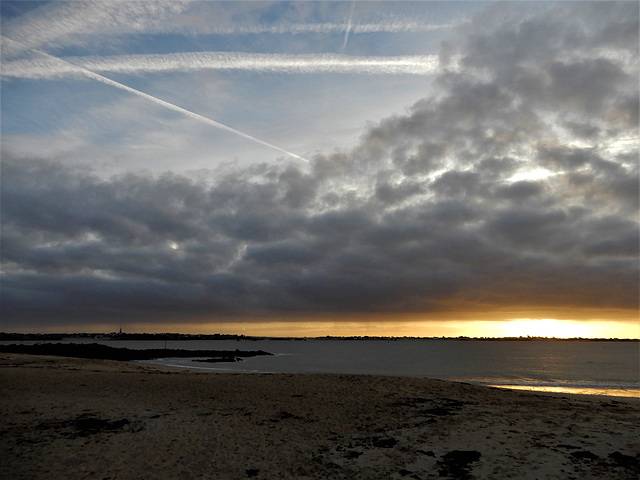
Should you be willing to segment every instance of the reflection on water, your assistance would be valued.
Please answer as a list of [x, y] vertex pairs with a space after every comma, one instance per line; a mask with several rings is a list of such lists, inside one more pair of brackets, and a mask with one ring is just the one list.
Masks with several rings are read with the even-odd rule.
[[[271, 357], [253, 357], [237, 363], [206, 366], [205, 369], [221, 372], [305, 373], [365, 374], [440, 378], [483, 385], [526, 390], [640, 398], [639, 372], [639, 352], [637, 343], [575, 341], [571, 342], [543, 341], [492, 341], [416, 339], [402, 339], [397, 341], [363, 340], [333, 340], [233, 342], [225, 345], [246, 349], [261, 349], [276, 354]], [[164, 359], [156, 362], [168, 365], [193, 368], [192, 359]], [[224, 342], [218, 346], [224, 348]]]
[[633, 389], [629, 388], [625, 389], [607, 388], [607, 389], [587, 387], [548, 386], [513, 385], [489, 385], [488, 386], [507, 389], [557, 393], [580, 394], [585, 395], [608, 396], [631, 398], [635, 398], [640, 399], [640, 389]]
[[221, 372], [309, 373], [362, 374], [439, 378], [500, 387], [538, 391], [631, 397], [640, 398], [640, 375], [639, 344], [635, 342], [549, 341], [497, 341], [418, 339], [372, 340], [309, 339], [305, 341], [295, 340], [183, 340], [166, 342], [160, 341], [70, 339], [64, 343], [99, 343], [111, 346], [138, 349], [161, 348], [194, 350], [194, 357], [198, 357], [197, 350], [265, 350], [274, 356], [247, 358], [238, 363], [210, 364], [195, 363], [189, 358], [175, 358], [157, 359], [152, 363]]

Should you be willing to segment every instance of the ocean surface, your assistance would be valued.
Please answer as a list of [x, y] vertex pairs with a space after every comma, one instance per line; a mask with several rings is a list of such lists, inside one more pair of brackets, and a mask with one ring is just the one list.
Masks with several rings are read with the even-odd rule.
[[63, 343], [97, 343], [133, 349], [162, 348], [196, 350], [264, 350], [275, 355], [246, 358], [242, 361], [233, 363], [208, 363], [194, 362], [192, 358], [164, 358], [144, 362], [154, 364], [220, 372], [307, 373], [326, 373], [429, 377], [504, 388], [640, 398], [640, 343], [607, 341], [494, 341], [429, 339], [355, 340], [325, 339], [290, 340], [271, 339], [259, 340], [199, 340], [153, 341], [95, 339], [69, 339]]

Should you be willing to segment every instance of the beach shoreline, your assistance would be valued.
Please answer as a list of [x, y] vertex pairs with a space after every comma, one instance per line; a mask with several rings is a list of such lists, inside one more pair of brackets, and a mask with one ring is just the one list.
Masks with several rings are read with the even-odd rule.
[[423, 378], [328, 374], [271, 374], [203, 372], [137, 363], [14, 354], [0, 354], [0, 421], [1, 467], [13, 479], [42, 478], [146, 479], [325, 478], [525, 478], [636, 479], [640, 471], [640, 402], [634, 399], [517, 391]]

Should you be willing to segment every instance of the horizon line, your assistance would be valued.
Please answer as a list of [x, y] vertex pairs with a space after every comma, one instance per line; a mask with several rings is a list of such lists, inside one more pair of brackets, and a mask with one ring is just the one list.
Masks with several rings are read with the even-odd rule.
[[156, 333], [146, 332], [61, 332], [46, 333], [40, 332], [33, 333], [0, 331], [0, 342], [3, 336], [60, 337], [94, 337], [98, 336], [111, 337], [141, 336], [154, 337], [170, 336], [177, 337], [225, 337], [229, 339], [296, 339], [300, 340], [329, 339], [415, 339], [474, 340], [546, 340], [565, 341], [576, 340], [599, 341], [640, 341], [640, 338], [632, 337], [571, 337], [525, 336], [467, 336], [463, 335], [455, 336], [399, 336], [377, 335], [331, 335], [309, 336], [296, 336], [286, 335], [282, 336], [233, 334], [221, 333], [195, 333], [161, 332]]

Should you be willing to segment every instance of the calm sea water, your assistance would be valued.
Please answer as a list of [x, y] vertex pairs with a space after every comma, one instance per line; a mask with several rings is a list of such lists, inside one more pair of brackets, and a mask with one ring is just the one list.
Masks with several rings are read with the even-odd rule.
[[[490, 341], [418, 339], [378, 340], [343, 340], [312, 339], [306, 340], [210, 341], [167, 341], [166, 348], [198, 350], [265, 350], [275, 356], [246, 358], [243, 362], [210, 364], [194, 362], [189, 358], [169, 358], [153, 360], [148, 363], [222, 372], [309, 373], [365, 374], [427, 377], [509, 388], [640, 398], [640, 344], [636, 342], [542, 341]], [[116, 347], [139, 349], [165, 347], [165, 341], [133, 341], [74, 339], [68, 343], [101, 343]]]

